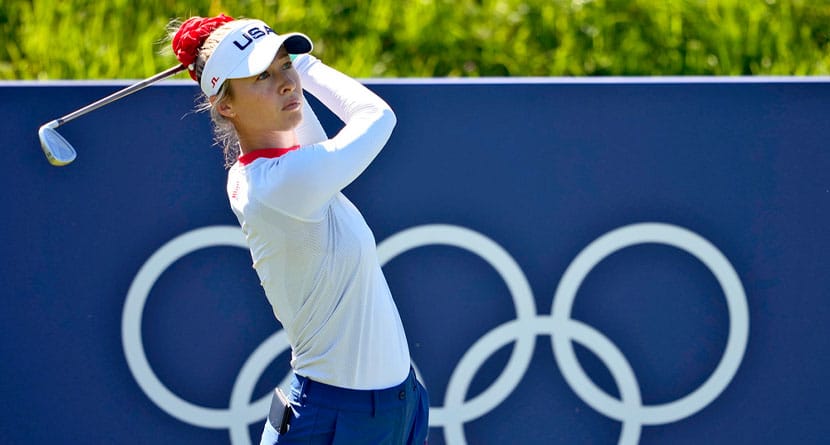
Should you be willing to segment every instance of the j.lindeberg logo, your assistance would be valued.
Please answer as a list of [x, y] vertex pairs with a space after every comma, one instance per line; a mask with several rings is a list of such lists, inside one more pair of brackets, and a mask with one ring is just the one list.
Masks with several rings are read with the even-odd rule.
[[262, 29], [256, 26], [254, 26], [245, 30], [241, 36], [245, 39], [243, 43], [238, 40], [234, 40], [233, 43], [237, 48], [243, 51], [255, 40], [264, 37], [269, 34], [275, 34], [277, 33], [267, 26], [263, 26]]
[[[748, 341], [749, 315], [746, 297], [741, 281], [728, 259], [713, 245], [695, 233], [677, 226], [658, 223], [642, 223], [622, 227], [602, 235], [580, 252], [567, 268], [555, 292], [550, 315], [538, 314], [530, 286], [522, 270], [508, 252], [484, 235], [463, 227], [444, 225], [418, 226], [395, 234], [377, 246], [381, 265], [410, 250], [427, 245], [445, 245], [468, 250], [488, 262], [504, 280], [514, 302], [516, 319], [495, 327], [468, 348], [451, 374], [444, 397], [434, 393], [430, 399], [444, 402], [443, 406], [430, 406], [430, 427], [442, 427], [446, 443], [452, 445], [466, 445], [464, 424], [485, 415], [506, 400], [522, 380], [532, 361], [537, 335], [550, 335], [555, 360], [567, 384], [587, 404], [598, 412], [622, 423], [618, 445], [638, 444], [642, 426], [668, 424], [691, 416], [712, 403], [730, 383], [742, 362]], [[657, 405], [647, 405], [642, 402], [639, 383], [627, 359], [612, 341], [595, 329], [571, 317], [571, 310], [579, 288], [592, 269], [608, 256], [624, 248], [645, 243], [665, 244], [689, 253], [698, 259], [713, 273], [725, 295], [729, 317], [729, 329], [726, 347], [717, 367], [701, 386], [677, 400]], [[270, 402], [270, 394], [252, 402], [254, 387], [273, 360], [289, 348], [284, 331], [275, 332], [257, 348], [243, 365], [233, 386], [228, 409], [205, 408], [185, 401], [172, 392], [157, 378], [146, 357], [141, 332], [141, 321], [145, 304], [154, 283], [167, 268], [180, 258], [196, 250], [213, 246], [247, 247], [240, 228], [228, 226], [215, 226], [193, 230], [171, 240], [152, 255], [138, 272], [127, 294], [122, 317], [122, 342], [129, 367], [140, 387], [155, 404], [172, 416], [187, 423], [207, 428], [228, 428], [233, 445], [251, 444], [248, 425], [263, 421]], [[495, 353], [511, 342], [516, 345], [501, 375], [486, 389], [470, 400], [466, 400], [469, 388], [480, 367]], [[586, 375], [574, 352], [574, 340], [587, 348], [609, 369], [618, 389], [619, 398], [607, 394]], [[285, 386], [290, 376], [286, 376], [280, 386]]]

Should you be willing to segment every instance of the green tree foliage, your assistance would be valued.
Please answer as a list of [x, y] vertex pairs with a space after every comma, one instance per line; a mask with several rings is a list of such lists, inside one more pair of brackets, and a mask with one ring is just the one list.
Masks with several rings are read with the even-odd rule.
[[209, 16], [224, 12], [231, 16], [261, 18], [280, 32], [301, 31], [314, 38], [317, 55], [328, 63], [356, 77], [696, 75], [830, 75], [830, 0], [280, 0], [4, 0], [0, 9], [0, 79], [64, 79], [145, 78], [176, 63], [170, 51], [163, 53], [168, 22], [196, 15]]

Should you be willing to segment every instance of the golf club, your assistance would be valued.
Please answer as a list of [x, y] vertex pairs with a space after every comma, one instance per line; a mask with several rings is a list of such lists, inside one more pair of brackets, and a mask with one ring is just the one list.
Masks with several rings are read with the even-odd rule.
[[41, 146], [50, 164], [57, 166], [64, 166], [75, 160], [76, 152], [70, 143], [57, 132], [57, 128], [74, 119], [140, 90], [156, 82], [171, 76], [187, 68], [182, 65], [177, 65], [160, 73], [131, 85], [108, 96], [59, 118], [42, 125], [38, 131]]

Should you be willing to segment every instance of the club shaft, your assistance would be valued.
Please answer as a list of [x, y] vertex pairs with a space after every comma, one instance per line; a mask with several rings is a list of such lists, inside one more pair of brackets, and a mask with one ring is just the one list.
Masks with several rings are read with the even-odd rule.
[[171, 76], [187, 68], [182, 65], [177, 65], [168, 69], [153, 76], [138, 82], [114, 93], [95, 102], [81, 108], [53, 121], [56, 123], [55, 127], [60, 126], [74, 119], [115, 101], [149, 86], [154, 83]]

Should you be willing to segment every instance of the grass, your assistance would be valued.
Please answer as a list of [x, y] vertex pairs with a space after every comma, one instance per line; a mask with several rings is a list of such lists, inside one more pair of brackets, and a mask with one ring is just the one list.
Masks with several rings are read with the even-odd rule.
[[223, 12], [236, 17], [257, 17], [271, 24], [278, 32], [301, 31], [311, 36], [316, 46], [315, 53], [331, 65], [356, 77], [714, 75], [830, 75], [830, 0], [566, 0], [219, 0], [207, 1], [185, 0], [6, 0], [0, 10], [0, 79], [70, 79], [145, 78], [176, 63], [172, 55], [163, 51], [167, 24], [171, 19], [213, 15]]

